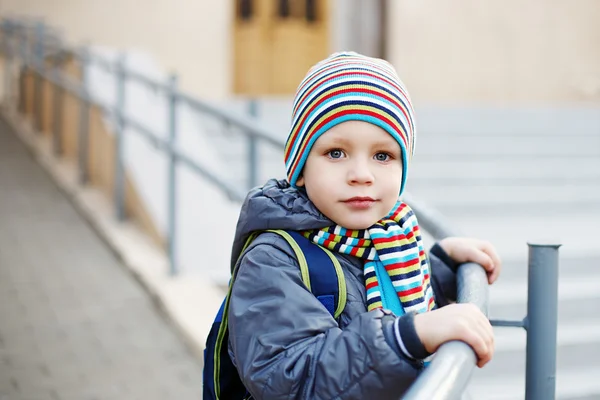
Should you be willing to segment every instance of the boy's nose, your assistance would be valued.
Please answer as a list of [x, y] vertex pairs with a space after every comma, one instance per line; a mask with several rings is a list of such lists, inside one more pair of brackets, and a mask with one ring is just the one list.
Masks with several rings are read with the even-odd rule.
[[348, 182], [351, 184], [369, 184], [373, 183], [374, 178], [373, 174], [368, 166], [368, 162], [356, 161], [351, 166], [348, 172]]

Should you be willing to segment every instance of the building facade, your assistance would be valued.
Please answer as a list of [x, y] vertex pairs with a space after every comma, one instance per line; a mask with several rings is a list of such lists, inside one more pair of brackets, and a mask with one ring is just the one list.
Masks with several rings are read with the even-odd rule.
[[179, 72], [182, 88], [205, 98], [223, 99], [238, 95], [267, 96], [290, 95], [310, 65], [334, 51], [348, 49], [386, 58], [395, 65], [417, 103], [464, 105], [484, 103], [494, 105], [519, 104], [600, 103], [600, 4], [594, 0], [579, 0], [575, 2], [528, 0], [488, 1], [464, 0], [442, 1], [374, 0], [369, 2], [357, 0], [234, 0], [222, 1], [154, 0], [142, 3], [138, 0], [106, 0], [100, 1], [64, 0], [3, 0], [0, 4], [0, 15], [42, 17], [48, 24], [61, 29], [66, 39], [75, 44], [87, 42], [126, 49], [136, 49], [149, 53], [163, 68]]

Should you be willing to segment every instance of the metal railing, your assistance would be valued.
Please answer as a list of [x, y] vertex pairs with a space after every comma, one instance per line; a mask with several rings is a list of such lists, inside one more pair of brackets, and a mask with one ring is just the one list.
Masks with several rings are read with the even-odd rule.
[[[125, 218], [125, 180], [123, 156], [123, 143], [125, 127], [129, 127], [159, 150], [169, 154], [168, 189], [167, 250], [172, 274], [177, 274], [176, 245], [176, 166], [180, 164], [192, 170], [201, 177], [217, 187], [232, 200], [242, 201], [248, 188], [241, 189], [222, 179], [176, 147], [177, 135], [177, 119], [178, 107], [184, 104], [221, 121], [225, 129], [237, 128], [244, 133], [248, 143], [248, 155], [247, 181], [249, 187], [257, 185], [257, 142], [264, 142], [280, 148], [283, 144], [272, 134], [258, 126], [251, 118], [233, 114], [178, 90], [176, 74], [166, 82], [157, 81], [126, 67], [122, 56], [113, 62], [94, 54], [87, 47], [73, 48], [61, 43], [42, 23], [26, 24], [19, 21], [3, 20], [2, 25], [3, 48], [7, 61], [5, 80], [6, 87], [10, 87], [12, 65], [19, 59], [23, 68], [35, 72], [33, 109], [35, 127], [39, 129], [39, 114], [42, 106], [41, 77], [55, 85], [53, 119], [53, 146], [56, 156], [61, 153], [60, 135], [62, 98], [64, 90], [80, 98], [80, 121], [78, 133], [78, 163], [80, 184], [86, 184], [88, 177], [87, 164], [90, 105], [95, 105], [114, 118], [116, 147], [114, 186], [114, 205], [117, 219], [122, 222]], [[127, 115], [124, 110], [127, 95], [125, 88], [128, 81], [134, 81], [165, 94], [169, 100], [169, 119], [167, 140], [161, 138], [154, 129]], [[92, 95], [88, 89], [86, 71], [93, 64], [116, 76], [116, 101], [113, 106]], [[62, 56], [66, 54], [76, 58], [81, 66], [82, 80], [78, 81], [61, 72]], [[47, 66], [46, 59], [51, 59], [53, 65]]]
[[[258, 142], [265, 142], [283, 150], [285, 144], [248, 117], [233, 114], [179, 91], [176, 76], [172, 75], [167, 82], [160, 82], [125, 67], [122, 56], [113, 62], [91, 53], [88, 48], [74, 48], [66, 46], [41, 22], [32, 24], [17, 20], [4, 20], [1, 25], [2, 45], [5, 61], [5, 90], [11, 94], [12, 70], [19, 61], [20, 67], [35, 72], [34, 100], [34, 120], [40, 122], [36, 116], [41, 110], [41, 78], [51, 82], [55, 86], [52, 135], [53, 148], [56, 155], [61, 154], [60, 131], [62, 122], [60, 109], [64, 90], [80, 98], [80, 115], [78, 131], [78, 157], [79, 181], [82, 185], [88, 181], [87, 161], [90, 105], [94, 105], [116, 118], [115, 147], [114, 205], [117, 220], [125, 220], [123, 140], [125, 127], [130, 127], [160, 150], [168, 154], [168, 188], [167, 247], [171, 274], [177, 274], [177, 261], [175, 255], [176, 233], [176, 168], [178, 164], [186, 166], [207, 181], [218, 187], [232, 200], [242, 201], [247, 191], [230, 184], [180, 151], [176, 145], [178, 128], [177, 121], [178, 106], [184, 103], [221, 121], [224, 127], [237, 127], [247, 139], [247, 181], [249, 187], [256, 186], [258, 177]], [[556, 324], [558, 268], [558, 246], [530, 245], [529, 274], [528, 315], [523, 321], [492, 321], [493, 325], [519, 327], [527, 329], [527, 399], [554, 399], [556, 360]], [[404, 399], [458, 399], [462, 397], [476, 364], [475, 352], [466, 343], [455, 341], [442, 344], [430, 364], [405, 395]], [[134, 80], [168, 95], [168, 139], [163, 139], [151, 128], [125, 114], [125, 88], [127, 80]], [[457, 276], [457, 302], [476, 304], [487, 316], [488, 304], [488, 287], [486, 274], [482, 267], [473, 263], [460, 265]], [[86, 84], [86, 67], [92, 63], [116, 75], [117, 102], [113, 105], [107, 104], [91, 95]], [[455, 234], [439, 213], [414, 200], [407, 194], [405, 199], [415, 211], [423, 228], [437, 240]], [[61, 72], [61, 56], [66, 54], [76, 58], [82, 65], [80, 82]], [[255, 107], [250, 107], [250, 113], [255, 115]], [[50, 67], [46, 64], [49, 59], [54, 61]]]

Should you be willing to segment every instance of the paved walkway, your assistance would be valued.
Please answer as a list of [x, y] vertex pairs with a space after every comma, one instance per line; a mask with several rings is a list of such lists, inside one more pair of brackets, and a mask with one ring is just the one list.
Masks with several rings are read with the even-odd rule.
[[99, 239], [4, 123], [0, 120], [0, 400], [175, 399], [201, 399], [201, 363], [192, 356], [174, 330], [155, 307], [143, 290]]

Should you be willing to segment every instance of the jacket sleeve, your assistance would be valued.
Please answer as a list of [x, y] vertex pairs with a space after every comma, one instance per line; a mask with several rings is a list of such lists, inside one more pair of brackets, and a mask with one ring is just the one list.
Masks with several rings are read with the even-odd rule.
[[456, 272], [458, 268], [458, 264], [452, 260], [439, 244], [435, 243], [432, 247], [429, 253], [429, 260], [432, 277], [431, 281], [437, 306], [442, 307], [456, 301], [457, 293], [457, 289]]
[[342, 330], [330, 314], [302, 283], [299, 266], [289, 245], [275, 234], [263, 234], [254, 241], [241, 260], [230, 300], [229, 315], [230, 354], [244, 384], [255, 399], [398, 399], [418, 375], [419, 364], [402, 355], [397, 348], [397, 343], [387, 340], [384, 330], [392, 335], [395, 317], [380, 310], [359, 314]]

